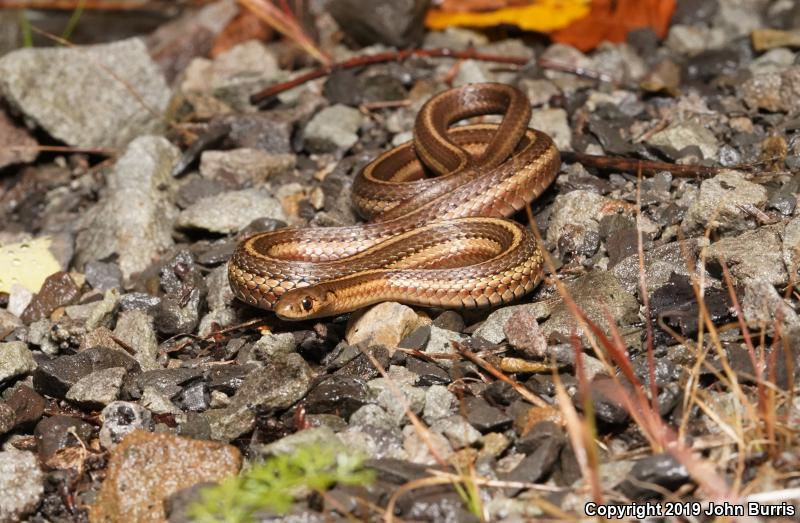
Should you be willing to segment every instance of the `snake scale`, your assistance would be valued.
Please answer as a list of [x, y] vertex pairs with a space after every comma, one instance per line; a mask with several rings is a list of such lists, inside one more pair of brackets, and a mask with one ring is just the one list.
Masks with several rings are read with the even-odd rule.
[[[512, 301], [533, 290], [542, 277], [543, 255], [530, 229], [507, 218], [539, 196], [554, 179], [560, 166], [559, 152], [548, 135], [528, 127], [531, 111], [527, 97], [513, 86], [491, 83], [466, 85], [434, 95], [421, 109], [415, 121], [413, 140], [385, 152], [362, 169], [353, 182], [353, 206], [368, 223], [349, 227], [290, 228], [256, 234], [240, 242], [229, 262], [229, 282], [236, 296], [247, 303], [276, 313], [281, 319], [298, 320], [336, 315], [384, 301], [396, 301], [412, 305], [447, 308], [472, 308], [494, 306]], [[503, 114], [501, 123], [452, 126], [462, 119], [491, 114]]]

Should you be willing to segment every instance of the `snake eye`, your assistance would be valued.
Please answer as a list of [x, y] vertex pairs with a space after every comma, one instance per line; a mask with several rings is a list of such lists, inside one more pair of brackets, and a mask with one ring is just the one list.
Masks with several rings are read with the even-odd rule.
[[310, 311], [313, 307], [313, 300], [309, 297], [304, 297], [302, 300], [301, 304], [304, 310], [306, 311]]

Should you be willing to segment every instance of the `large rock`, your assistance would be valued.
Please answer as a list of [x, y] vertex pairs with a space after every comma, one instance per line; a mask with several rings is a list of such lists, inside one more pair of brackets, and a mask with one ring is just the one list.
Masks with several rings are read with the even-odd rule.
[[0, 94], [54, 137], [72, 146], [121, 148], [139, 135], [155, 132], [163, 126], [162, 116], [170, 97], [170, 92], [159, 68], [151, 59], [143, 41], [139, 39], [129, 39], [107, 44], [84, 47], [27, 48], [14, 51], [0, 58]]
[[328, 4], [328, 9], [343, 30], [352, 38], [362, 45], [369, 45], [375, 43], [382, 43], [398, 47], [407, 47], [420, 43], [424, 32], [423, 18], [430, 0], [394, 0], [390, 2], [374, 2], [374, 0], [334, 0]]
[[0, 493], [0, 522], [7, 522], [22, 521], [24, 516], [36, 509], [44, 492], [44, 478], [38, 464], [36, 456], [32, 453], [13, 450], [0, 452]]
[[91, 507], [90, 520], [95, 523], [124, 521], [141, 523], [167, 520], [163, 502], [174, 493], [202, 482], [213, 482], [238, 473], [242, 463], [240, 452], [235, 447], [214, 442], [189, 439], [168, 434], [155, 434], [136, 430], [129, 435], [112, 451], [106, 476], [95, 505]]
[[732, 171], [725, 171], [712, 178], [704, 180], [701, 184], [698, 196], [690, 206], [683, 224], [688, 229], [704, 228], [708, 226], [728, 230], [743, 231], [751, 229], [753, 225], [753, 220], [748, 213], [742, 212], [742, 208], [761, 207], [767, 202], [767, 191], [763, 186], [749, 181], [740, 173]]
[[94, 209], [87, 215], [77, 239], [77, 260], [79, 264], [117, 254], [120, 268], [126, 278], [145, 269], [165, 250], [173, 245], [172, 227], [176, 212], [172, 202], [174, 197], [172, 169], [179, 159], [179, 151], [163, 137], [145, 136], [132, 142], [109, 176], [105, 195]]

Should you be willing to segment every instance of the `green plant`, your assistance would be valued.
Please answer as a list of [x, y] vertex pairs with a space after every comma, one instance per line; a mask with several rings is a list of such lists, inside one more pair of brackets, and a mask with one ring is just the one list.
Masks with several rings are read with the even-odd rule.
[[199, 501], [189, 507], [189, 514], [195, 523], [246, 523], [252, 521], [255, 513], [261, 510], [270, 510], [282, 514], [287, 512], [296, 498], [310, 491], [323, 492], [336, 484], [363, 485], [371, 483], [373, 479], [373, 471], [363, 470], [363, 457], [342, 451], [339, 447], [328, 445], [307, 445], [298, 448], [291, 454], [275, 456], [237, 476], [228, 478], [217, 485], [203, 490]]

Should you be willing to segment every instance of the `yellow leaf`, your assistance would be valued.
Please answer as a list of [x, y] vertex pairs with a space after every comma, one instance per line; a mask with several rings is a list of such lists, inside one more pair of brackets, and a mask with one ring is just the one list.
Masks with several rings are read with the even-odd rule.
[[539, 0], [530, 5], [509, 7], [487, 12], [448, 12], [440, 10], [429, 10], [426, 17], [426, 25], [433, 29], [442, 29], [453, 26], [480, 27], [487, 27], [505, 24], [513, 25], [527, 31], [548, 32], [562, 28], [574, 21], [587, 16], [590, 10], [591, 0]]
[[52, 238], [44, 236], [30, 241], [0, 246], [0, 292], [10, 293], [13, 285], [20, 285], [35, 293], [39, 291], [45, 279], [52, 274], [61, 270], [60, 265], [49, 249]]

